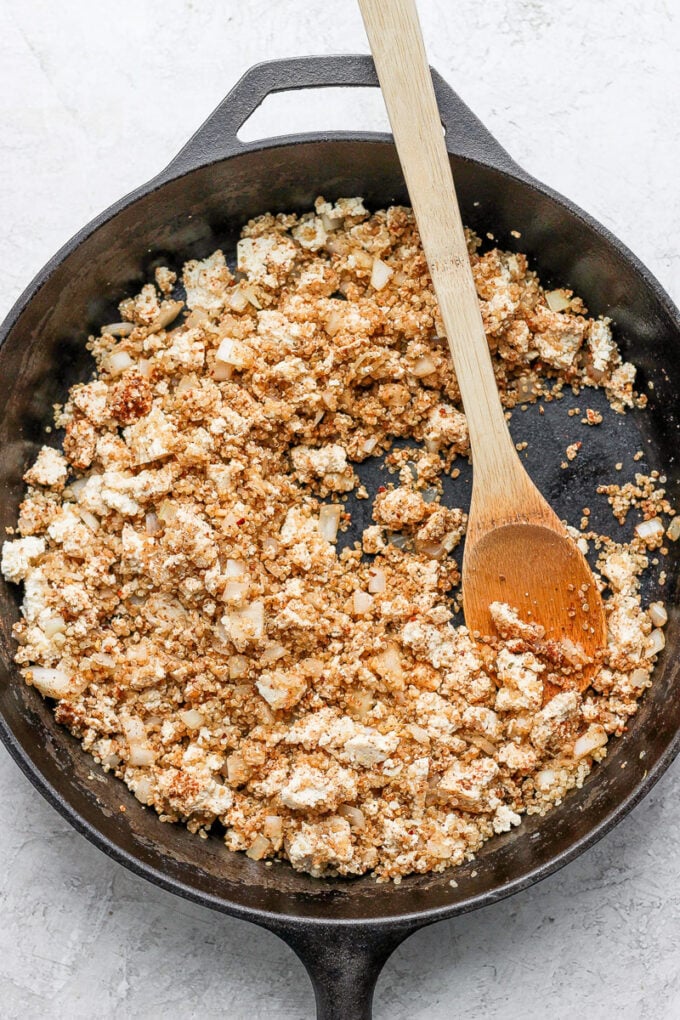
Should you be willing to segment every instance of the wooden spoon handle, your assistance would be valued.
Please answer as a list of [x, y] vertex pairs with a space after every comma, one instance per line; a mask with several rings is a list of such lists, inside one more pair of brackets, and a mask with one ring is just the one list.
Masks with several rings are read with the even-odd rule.
[[358, 0], [362, 14], [415, 217], [443, 319], [470, 432], [476, 483], [489, 495], [514, 489], [513, 480], [522, 488], [528, 480], [510, 438], [498, 392], [482, 320], [435, 94], [414, 0]]

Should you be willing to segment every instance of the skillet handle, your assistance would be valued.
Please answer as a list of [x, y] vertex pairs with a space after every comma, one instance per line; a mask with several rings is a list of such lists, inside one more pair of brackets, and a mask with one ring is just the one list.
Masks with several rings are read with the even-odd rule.
[[316, 1000], [317, 1020], [371, 1020], [374, 989], [383, 966], [394, 950], [421, 925], [414, 925], [384, 932], [371, 925], [345, 927], [302, 923], [284, 928], [267, 924], [268, 928], [284, 940], [301, 960], [312, 982]]
[[[269, 94], [278, 92], [327, 87], [379, 87], [372, 56], [356, 54], [351, 55], [322, 55], [281, 59], [257, 64], [250, 68], [171, 162], [161, 176], [169, 178], [249, 149], [256, 149], [272, 143], [273, 139], [243, 144], [237, 137], [238, 131]], [[446, 138], [448, 151], [452, 154], [480, 161], [498, 169], [517, 173], [519, 169], [507, 153], [437, 71], [432, 70], [433, 81]], [[284, 136], [287, 142], [308, 139], [315, 136]], [[386, 138], [390, 136], [363, 133], [362, 137]]]

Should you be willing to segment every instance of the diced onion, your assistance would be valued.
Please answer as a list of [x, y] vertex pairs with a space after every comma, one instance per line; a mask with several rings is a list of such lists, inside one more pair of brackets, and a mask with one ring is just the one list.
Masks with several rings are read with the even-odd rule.
[[394, 548], [405, 549], [409, 541], [408, 537], [399, 532], [391, 532], [388, 536], [388, 542], [396, 547]]
[[336, 541], [340, 518], [341, 513], [343, 508], [341, 504], [326, 504], [320, 508], [318, 528], [320, 533], [328, 542], [333, 543]]
[[559, 289], [547, 292], [546, 291], [545, 297], [549, 308], [554, 312], [560, 312], [565, 310], [570, 307], [570, 299], [567, 295], [566, 291]]
[[245, 564], [239, 560], [229, 558], [226, 562], [225, 575], [229, 578], [237, 578], [242, 576], [246, 570]]
[[656, 517], [646, 521], [643, 521], [636, 525], [635, 531], [638, 536], [644, 540], [663, 535], [664, 530], [662, 522], [660, 518]]
[[226, 765], [228, 782], [232, 785], [239, 785], [246, 782], [250, 773], [248, 767], [243, 758], [238, 752], [235, 752], [227, 758]]
[[254, 286], [250, 285], [242, 285], [243, 292], [249, 303], [256, 309], [260, 310], [262, 306], [259, 300], [257, 292]]
[[343, 223], [343, 217], [329, 217], [326, 213], [322, 213], [321, 218], [324, 228], [327, 233], [333, 232], [341, 227]]
[[159, 519], [155, 512], [148, 512], [145, 517], [145, 530], [148, 536], [154, 536], [160, 532], [162, 527]]
[[370, 253], [359, 248], [350, 254], [348, 260], [348, 265], [354, 268], [367, 271], [372, 270], [375, 262], [380, 262], [381, 260], [373, 258]]
[[344, 311], [338, 308], [331, 310], [326, 319], [325, 331], [329, 336], [333, 336], [339, 332], [342, 328], [345, 320]]
[[263, 828], [263, 834], [272, 842], [274, 849], [278, 849], [281, 845], [283, 837], [283, 817], [276, 815], [268, 815], [264, 817]]
[[152, 334], [163, 329], [175, 320], [182, 310], [184, 306], [183, 302], [179, 301], [171, 301], [164, 306], [148, 328], [148, 333]]
[[371, 272], [371, 284], [375, 290], [381, 290], [387, 283], [395, 271], [380, 259], [376, 258], [373, 262]]
[[145, 766], [153, 764], [155, 760], [155, 753], [149, 746], [147, 742], [146, 729], [140, 717], [127, 714], [121, 714], [121, 726], [129, 747], [128, 764], [132, 766]]
[[656, 627], [663, 627], [667, 622], [668, 616], [663, 602], [656, 602], [651, 604], [648, 609], [648, 614], [652, 623]]
[[443, 542], [423, 541], [417, 543], [417, 548], [418, 552], [437, 560], [442, 558], [445, 554], [446, 550]]
[[113, 351], [106, 359], [103, 367], [112, 377], [116, 377], [122, 374], [135, 364], [133, 360], [127, 352], [123, 351]]
[[153, 797], [151, 781], [147, 776], [143, 776], [135, 785], [134, 794], [137, 799], [144, 805], [149, 805], [152, 801]]
[[152, 364], [150, 360], [146, 359], [140, 359], [137, 363], [137, 370], [144, 378], [149, 379], [152, 374]]
[[418, 378], [426, 377], [434, 372], [437, 366], [432, 357], [428, 355], [424, 355], [417, 360], [411, 370], [411, 373]]
[[249, 302], [247, 297], [240, 286], [238, 286], [227, 296], [227, 303], [232, 310], [241, 313], [247, 308]]
[[384, 592], [386, 588], [386, 576], [383, 570], [377, 568], [369, 571], [368, 591], [372, 594], [376, 594]]
[[366, 592], [359, 590], [355, 590], [353, 597], [353, 613], [360, 616], [365, 615], [371, 610], [373, 603], [373, 597]]
[[658, 654], [665, 648], [665, 637], [662, 630], [657, 628], [652, 631], [648, 639], [646, 653], [646, 657], [649, 658]]
[[216, 364], [223, 363], [232, 366], [240, 371], [251, 366], [254, 360], [254, 355], [252, 349], [240, 341], [226, 336], [221, 342], [216, 354]]
[[47, 637], [51, 638], [57, 634], [65, 631], [66, 627], [66, 623], [62, 616], [55, 616], [46, 621], [41, 628]]
[[281, 548], [280, 543], [273, 537], [268, 536], [264, 538], [262, 545], [263, 553], [274, 556], [278, 555]]
[[258, 600], [242, 608], [232, 610], [221, 619], [229, 638], [238, 648], [240, 644], [253, 640], [258, 640], [262, 637], [264, 630], [264, 605], [262, 601]]
[[205, 720], [203, 714], [196, 709], [187, 709], [179, 712], [179, 718], [188, 729], [194, 730], [199, 729], [204, 724]]
[[286, 647], [279, 643], [273, 642], [265, 648], [260, 656], [260, 660], [262, 663], [269, 664], [276, 661], [285, 656], [286, 652]]
[[186, 375], [183, 375], [178, 384], [175, 391], [176, 394], [183, 394], [188, 392], [200, 385], [198, 378], [195, 373], [190, 373]]
[[495, 744], [481, 734], [469, 734], [464, 737], [468, 742], [484, 751], [487, 754], [492, 756], [496, 754], [498, 749]]
[[72, 689], [69, 675], [61, 669], [33, 666], [31, 670], [31, 682], [43, 696], [59, 699], [63, 698], [72, 693]]
[[636, 668], [631, 674], [629, 679], [632, 686], [638, 689], [646, 687], [649, 677], [649, 671], [642, 668]]
[[372, 663], [377, 673], [383, 678], [398, 680], [402, 680], [404, 676], [400, 651], [396, 644], [389, 644], [385, 649], [373, 658]]
[[100, 523], [98, 519], [94, 514], [87, 510], [83, 509], [78, 511], [83, 522], [95, 533], [99, 530]]
[[577, 547], [583, 555], [587, 555], [589, 549], [589, 545], [586, 539], [581, 536], [576, 542]]
[[124, 337], [129, 335], [136, 328], [134, 323], [128, 322], [118, 322], [101, 327], [101, 333], [110, 335], [116, 337]]
[[129, 747], [128, 764], [132, 766], [140, 767], [152, 765], [155, 761], [155, 754], [151, 748], [135, 743], [130, 743]]
[[430, 743], [430, 739], [426, 730], [417, 724], [411, 723], [406, 728], [415, 741], [426, 746]]
[[544, 792], [550, 789], [556, 783], [556, 773], [551, 769], [545, 769], [537, 773], [536, 778], [536, 784], [539, 789]]
[[79, 478], [70, 483], [67, 491], [78, 501], [80, 494], [86, 487], [88, 479], [86, 478]]
[[213, 378], [217, 381], [227, 381], [232, 378], [233, 370], [233, 366], [225, 363], [216, 361], [213, 370]]
[[362, 442], [361, 452], [365, 454], [371, 454], [378, 442], [378, 439], [375, 437], [371, 437]]
[[666, 532], [668, 538], [672, 541], [677, 541], [680, 536], [680, 515], [676, 515], [672, 520]]
[[574, 758], [578, 760], [590, 754], [607, 743], [608, 737], [604, 727], [598, 724], [591, 724], [585, 734], [581, 735], [575, 742], [573, 752]]
[[366, 824], [365, 815], [360, 809], [352, 805], [344, 804], [338, 808], [338, 814], [347, 819], [351, 829], [358, 830], [363, 830]]
[[113, 669], [116, 665], [116, 659], [111, 655], [101, 652], [95, 652], [91, 657], [91, 659], [94, 663], [107, 669]]
[[238, 654], [229, 657], [228, 664], [229, 675], [230, 679], [241, 679], [247, 676], [249, 668], [249, 661], [246, 656]]
[[272, 850], [272, 845], [269, 840], [261, 834], [258, 834], [248, 850], [246, 850], [246, 856], [253, 860], [258, 861], [265, 857], [267, 853]]
[[223, 594], [223, 600], [227, 603], [233, 605], [240, 605], [246, 600], [250, 587], [249, 581], [243, 581], [229, 580], [225, 586]]

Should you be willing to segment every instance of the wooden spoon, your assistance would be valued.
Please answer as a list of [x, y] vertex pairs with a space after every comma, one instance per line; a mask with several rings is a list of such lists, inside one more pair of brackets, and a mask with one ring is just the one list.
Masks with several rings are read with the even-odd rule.
[[[547, 640], [570, 640], [593, 659], [606, 645], [606, 624], [601, 598], [588, 563], [525, 471], [512, 442], [501, 405], [483, 325], [435, 95], [414, 0], [358, 0], [360, 6], [406, 183], [445, 328], [468, 424], [474, 471], [472, 498], [463, 565], [463, 600], [466, 623], [471, 632], [489, 636], [494, 633], [489, 607], [495, 600], [511, 605], [523, 619], [543, 625]], [[593, 669], [584, 669], [578, 684], [587, 687]]]

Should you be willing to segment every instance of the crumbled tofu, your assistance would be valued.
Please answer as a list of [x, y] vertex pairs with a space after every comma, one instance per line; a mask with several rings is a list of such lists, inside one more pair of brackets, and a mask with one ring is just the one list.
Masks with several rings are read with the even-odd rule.
[[256, 685], [259, 692], [272, 709], [277, 710], [289, 709], [299, 702], [307, 688], [307, 681], [300, 675], [286, 673], [282, 670], [262, 673]]
[[356, 780], [352, 772], [339, 766], [333, 766], [324, 772], [314, 766], [300, 765], [293, 771], [286, 784], [281, 791], [282, 804], [293, 810], [304, 811], [312, 810], [323, 811], [333, 810], [343, 800], [353, 800], [356, 796]]
[[566, 691], [558, 694], [554, 697], [536, 714], [534, 723], [531, 730], [531, 740], [535, 747], [541, 748], [547, 746], [554, 738], [564, 724], [569, 722], [578, 712], [580, 699], [578, 693], [574, 691]]
[[374, 517], [377, 523], [385, 526], [393, 530], [400, 530], [403, 526], [419, 523], [429, 514], [429, 505], [423, 501], [422, 494], [400, 487], [389, 492], [379, 494], [376, 498], [374, 506]]
[[466, 808], [472, 810], [478, 809], [488, 797], [488, 789], [498, 774], [498, 765], [490, 758], [479, 758], [467, 764], [456, 762], [446, 771], [437, 788], [438, 793], [444, 796], [453, 804], [461, 808]]
[[352, 468], [347, 463], [347, 455], [343, 447], [337, 444], [330, 445], [317, 448], [303, 446], [292, 448], [291, 456], [294, 467], [301, 481], [310, 483], [314, 478], [321, 479], [324, 487], [330, 491], [348, 491], [354, 487], [354, 474]]
[[59, 490], [63, 489], [68, 473], [68, 464], [62, 453], [50, 447], [43, 446], [38, 455], [34, 464], [24, 476], [24, 481], [30, 485], [38, 485]]
[[496, 673], [500, 685], [495, 702], [495, 711], [515, 711], [523, 709], [536, 709], [540, 707], [543, 694], [543, 683], [540, 676], [546, 668], [531, 652], [513, 653], [503, 647], [496, 658]]
[[237, 247], [238, 270], [246, 274], [251, 281], [275, 287], [287, 274], [293, 266], [297, 252], [296, 247], [290, 239], [280, 235], [271, 237], [265, 236], [254, 238], [245, 238], [239, 241]]
[[43, 538], [31, 536], [11, 541], [3, 542], [2, 553], [1, 570], [6, 580], [17, 583], [26, 579], [36, 562], [45, 552], [46, 544]]
[[510, 831], [513, 826], [518, 826], [521, 822], [521, 816], [512, 810], [506, 805], [500, 805], [496, 810], [493, 820], [493, 824], [494, 832], [501, 833]]
[[227, 297], [227, 289], [233, 280], [222, 251], [218, 250], [209, 257], [201, 261], [194, 260], [185, 264], [183, 274], [183, 282], [186, 289], [186, 302], [189, 309], [202, 309], [209, 313], [219, 313], [224, 307]]
[[159, 408], [155, 407], [145, 417], [135, 424], [125, 428], [123, 432], [126, 444], [130, 448], [134, 465], [143, 465], [160, 459], [172, 453], [175, 445], [176, 435], [176, 430], [174, 426]]
[[365, 727], [362, 732], [348, 739], [344, 745], [345, 751], [352, 762], [367, 767], [371, 767], [385, 760], [395, 751], [399, 744], [399, 737], [395, 734], [383, 735], [376, 731]]
[[154, 274], [156, 284], [161, 292], [166, 295], [170, 294], [177, 279], [177, 274], [167, 267], [157, 267]]

